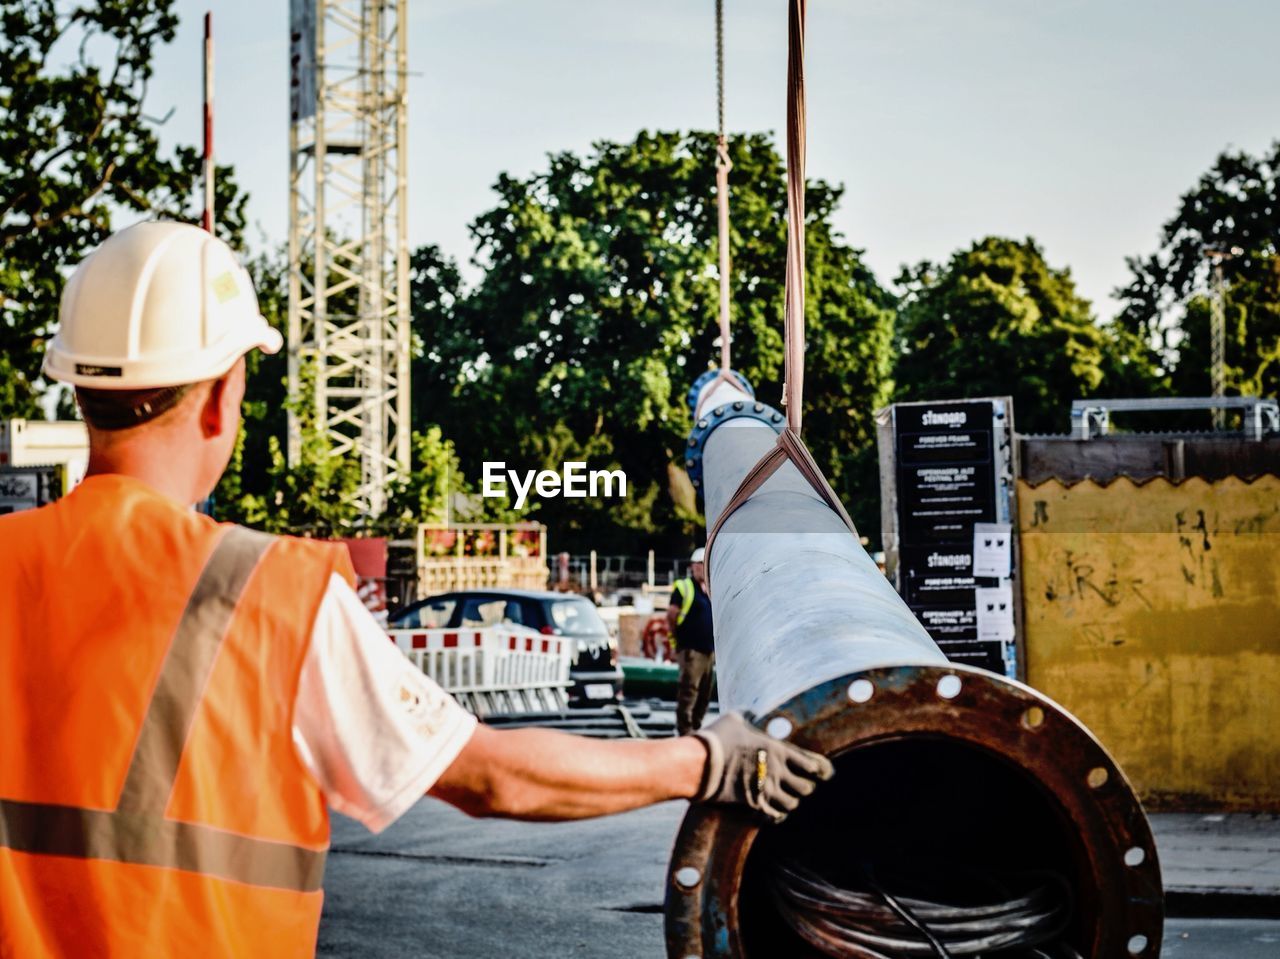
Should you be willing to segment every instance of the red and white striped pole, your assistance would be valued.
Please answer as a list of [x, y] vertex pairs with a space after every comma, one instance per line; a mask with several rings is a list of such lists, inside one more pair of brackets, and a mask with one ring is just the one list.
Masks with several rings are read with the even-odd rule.
[[213, 150], [214, 52], [212, 33], [212, 12], [206, 12], [204, 23], [203, 150], [203, 169], [204, 209], [202, 219], [202, 227], [207, 231], [214, 232], [215, 203], [214, 192], [215, 172]]

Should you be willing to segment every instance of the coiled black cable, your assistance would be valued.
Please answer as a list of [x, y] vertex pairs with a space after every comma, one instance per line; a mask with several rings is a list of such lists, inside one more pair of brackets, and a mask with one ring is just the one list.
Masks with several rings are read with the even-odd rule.
[[1005, 893], [1003, 898], [974, 905], [957, 905], [889, 893], [868, 874], [861, 883], [866, 889], [845, 889], [794, 863], [779, 863], [774, 871], [772, 895], [780, 915], [796, 934], [831, 959], [906, 959], [912, 957], [1004, 956], [1031, 959], [1079, 959], [1079, 953], [1060, 939], [1072, 913], [1071, 895], [1067, 884], [1057, 875], [1039, 874], [1021, 879], [1018, 894]]

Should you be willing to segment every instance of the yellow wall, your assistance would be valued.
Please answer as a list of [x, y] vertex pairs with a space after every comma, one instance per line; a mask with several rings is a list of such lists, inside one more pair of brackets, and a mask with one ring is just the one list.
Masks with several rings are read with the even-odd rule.
[[1076, 714], [1112, 752], [1145, 799], [1162, 806], [1280, 809], [1280, 478], [1266, 475], [1250, 483], [1233, 478], [1212, 482], [1194, 478], [1177, 485], [1159, 479], [1138, 485], [1122, 477], [1104, 487], [1085, 481], [1068, 488], [1052, 480], [1035, 487], [1019, 483], [1018, 506], [1021, 540], [1028, 681]]

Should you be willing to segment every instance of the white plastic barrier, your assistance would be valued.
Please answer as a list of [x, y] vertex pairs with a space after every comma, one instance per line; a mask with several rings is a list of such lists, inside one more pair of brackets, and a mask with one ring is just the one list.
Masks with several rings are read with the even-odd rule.
[[526, 712], [558, 711], [566, 708], [573, 643], [568, 639], [546, 635], [521, 627], [495, 626], [480, 628], [456, 629], [392, 629], [388, 634], [400, 650], [425, 673], [477, 716]]

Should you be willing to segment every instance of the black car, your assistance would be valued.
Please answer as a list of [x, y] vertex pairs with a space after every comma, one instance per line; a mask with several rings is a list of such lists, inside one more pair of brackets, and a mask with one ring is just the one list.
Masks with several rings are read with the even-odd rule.
[[624, 676], [618, 664], [617, 644], [592, 603], [583, 597], [572, 594], [515, 589], [493, 589], [443, 593], [404, 607], [389, 618], [390, 628], [449, 628], [486, 627], [505, 623], [519, 625], [547, 634], [566, 637], [574, 643], [570, 673], [572, 684], [569, 692], [570, 704], [576, 706], [604, 705], [620, 698]]

